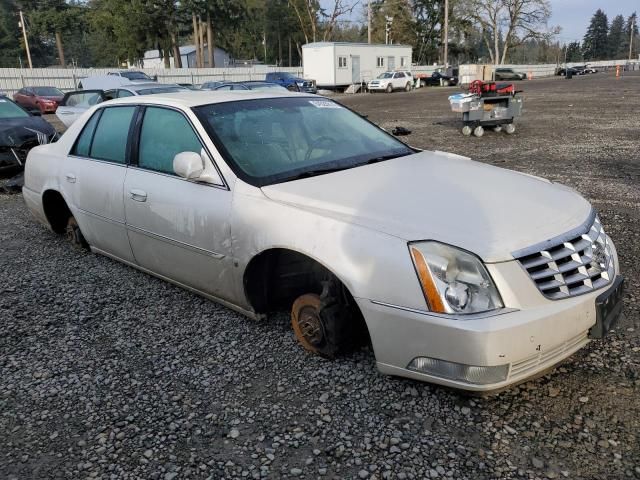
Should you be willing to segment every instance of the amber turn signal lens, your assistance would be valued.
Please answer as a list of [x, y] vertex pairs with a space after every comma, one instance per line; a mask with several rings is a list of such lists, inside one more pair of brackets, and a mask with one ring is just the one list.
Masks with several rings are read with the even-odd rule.
[[434, 282], [433, 276], [426, 262], [422, 253], [417, 249], [412, 247], [411, 251], [423, 292], [431, 311], [439, 313], [446, 313], [445, 307]]

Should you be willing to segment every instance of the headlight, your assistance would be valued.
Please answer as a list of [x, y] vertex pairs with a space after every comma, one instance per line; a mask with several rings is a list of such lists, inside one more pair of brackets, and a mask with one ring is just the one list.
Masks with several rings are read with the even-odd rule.
[[420, 281], [425, 298], [431, 311], [439, 313], [454, 314], [467, 314], [483, 312], [502, 308], [503, 304], [499, 294], [490, 276], [481, 260], [469, 252], [444, 244], [433, 241], [427, 241], [408, 244], [418, 277]]
[[305, 84], [304, 83], [303, 81], [299, 82], [296, 82], [297, 85], [301, 87]]

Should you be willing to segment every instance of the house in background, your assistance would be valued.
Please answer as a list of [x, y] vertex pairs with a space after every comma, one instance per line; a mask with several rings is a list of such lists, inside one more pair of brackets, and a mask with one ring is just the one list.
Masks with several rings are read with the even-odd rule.
[[[196, 49], [194, 45], [187, 45], [179, 47], [183, 68], [196, 68]], [[148, 50], [144, 55], [142, 68], [164, 68], [164, 60], [160, 55], [159, 50]], [[230, 56], [224, 49], [214, 47], [214, 62], [216, 68], [227, 67], [233, 62]], [[208, 62], [208, 47], [204, 46], [205, 67], [209, 67]], [[171, 68], [175, 68], [173, 55], [170, 59]]]

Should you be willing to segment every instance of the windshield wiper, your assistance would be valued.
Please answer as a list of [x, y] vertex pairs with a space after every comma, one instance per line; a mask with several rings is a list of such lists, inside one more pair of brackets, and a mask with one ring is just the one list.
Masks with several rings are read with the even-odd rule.
[[414, 152], [404, 152], [400, 153], [397, 153], [384, 155], [376, 157], [374, 157], [363, 163], [365, 164], [372, 164], [391, 159], [409, 155], [413, 153]]
[[335, 167], [320, 169], [311, 170], [305, 171], [293, 176], [286, 179], [285, 181], [296, 180], [316, 176], [348, 169], [352, 168], [358, 165], [348, 165], [350, 166], [339, 167]]

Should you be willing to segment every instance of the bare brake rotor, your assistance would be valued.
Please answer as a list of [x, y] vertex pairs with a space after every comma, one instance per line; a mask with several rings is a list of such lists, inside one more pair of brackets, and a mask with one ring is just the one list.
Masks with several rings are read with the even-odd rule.
[[325, 342], [323, 325], [320, 315], [321, 298], [315, 294], [307, 294], [299, 297], [294, 303], [292, 310], [292, 328], [297, 339], [305, 349], [317, 354], [324, 354], [321, 350], [322, 346]]

